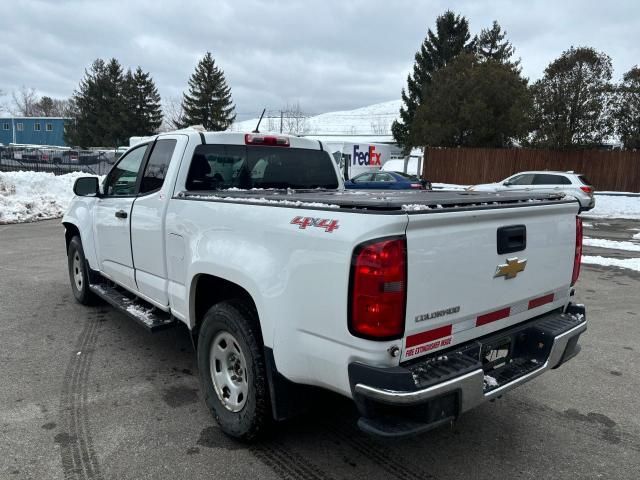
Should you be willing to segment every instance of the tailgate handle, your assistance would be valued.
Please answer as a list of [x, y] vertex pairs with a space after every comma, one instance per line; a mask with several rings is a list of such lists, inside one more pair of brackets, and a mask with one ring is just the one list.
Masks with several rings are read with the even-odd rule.
[[504, 254], [516, 252], [524, 250], [526, 247], [526, 225], [514, 225], [512, 226], [507, 226], [498, 228], [497, 233], [497, 254]]

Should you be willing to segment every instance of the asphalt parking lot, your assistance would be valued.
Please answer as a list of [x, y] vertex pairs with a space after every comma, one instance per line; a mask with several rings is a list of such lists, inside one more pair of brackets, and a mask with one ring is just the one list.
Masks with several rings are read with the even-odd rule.
[[[578, 300], [588, 305], [589, 330], [581, 338], [582, 352], [576, 359], [514, 391], [463, 416], [455, 424], [403, 442], [382, 442], [362, 434], [355, 425], [356, 415], [348, 400], [328, 398], [309, 414], [280, 426], [268, 440], [253, 446], [240, 445], [223, 436], [201, 400], [193, 353], [186, 330], [178, 328], [150, 335], [110, 307], [85, 308], [74, 302], [68, 283], [62, 226], [56, 221], [18, 225], [0, 226], [0, 471], [1, 479], [151, 479], [201, 478], [420, 479], [513, 479], [640, 478], [640, 274], [627, 270], [584, 266], [578, 286]], [[627, 241], [635, 221], [591, 221], [586, 235]], [[628, 256], [629, 252], [608, 250], [607, 256]], [[603, 249], [587, 248], [587, 254], [604, 255]]]

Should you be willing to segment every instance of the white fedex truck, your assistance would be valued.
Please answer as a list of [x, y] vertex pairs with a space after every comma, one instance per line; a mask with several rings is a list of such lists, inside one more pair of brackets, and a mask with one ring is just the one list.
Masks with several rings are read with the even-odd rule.
[[383, 164], [390, 159], [390, 145], [369, 143], [346, 142], [323, 142], [323, 146], [329, 151], [336, 162], [344, 179], [348, 180], [364, 172], [380, 170]]

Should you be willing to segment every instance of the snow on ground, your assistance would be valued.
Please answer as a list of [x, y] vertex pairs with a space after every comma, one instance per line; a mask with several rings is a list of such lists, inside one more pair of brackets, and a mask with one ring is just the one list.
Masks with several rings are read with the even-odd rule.
[[[391, 125], [399, 116], [399, 112], [401, 105], [401, 100], [394, 100], [346, 111], [337, 111], [325, 113], [309, 117], [304, 120], [304, 134], [309, 135], [369, 135], [377, 137], [387, 136], [391, 140]], [[259, 129], [263, 132], [278, 132], [280, 127], [280, 118], [263, 118]], [[258, 118], [234, 123], [230, 131], [253, 131], [257, 124]]]
[[640, 240], [640, 233], [638, 233], [632, 236], [634, 237], [631, 238], [635, 239]]
[[61, 217], [64, 213], [74, 195], [72, 190], [75, 180], [79, 177], [89, 175], [81, 172], [75, 172], [59, 176], [50, 173], [21, 171], [19, 172], [0, 172], [0, 224], [29, 222]]
[[435, 190], [464, 190], [470, 186], [468, 185], [461, 185], [445, 183], [432, 183], [432, 188]]
[[608, 249], [624, 250], [629, 251], [640, 252], [640, 243], [631, 242], [625, 241], [616, 241], [603, 239], [589, 238], [585, 237], [582, 243], [586, 246], [598, 247]]
[[634, 270], [636, 271], [640, 271], [640, 258], [626, 258], [622, 259], [618, 258], [611, 258], [599, 256], [582, 256], [582, 264], [590, 264], [610, 267], [614, 267]]
[[594, 218], [609, 218], [636, 219], [640, 220], [640, 197], [620, 196], [598, 195], [596, 198], [596, 205], [594, 209], [584, 213], [583, 217]]

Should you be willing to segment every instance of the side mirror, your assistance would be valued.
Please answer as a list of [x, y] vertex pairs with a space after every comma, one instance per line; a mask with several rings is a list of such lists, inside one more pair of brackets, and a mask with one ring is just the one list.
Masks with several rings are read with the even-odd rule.
[[73, 189], [74, 194], [78, 196], [99, 196], [99, 182], [97, 177], [80, 177], [75, 181]]
[[509, 186], [513, 184], [509, 181], [504, 181], [503, 184], [505, 186]]

